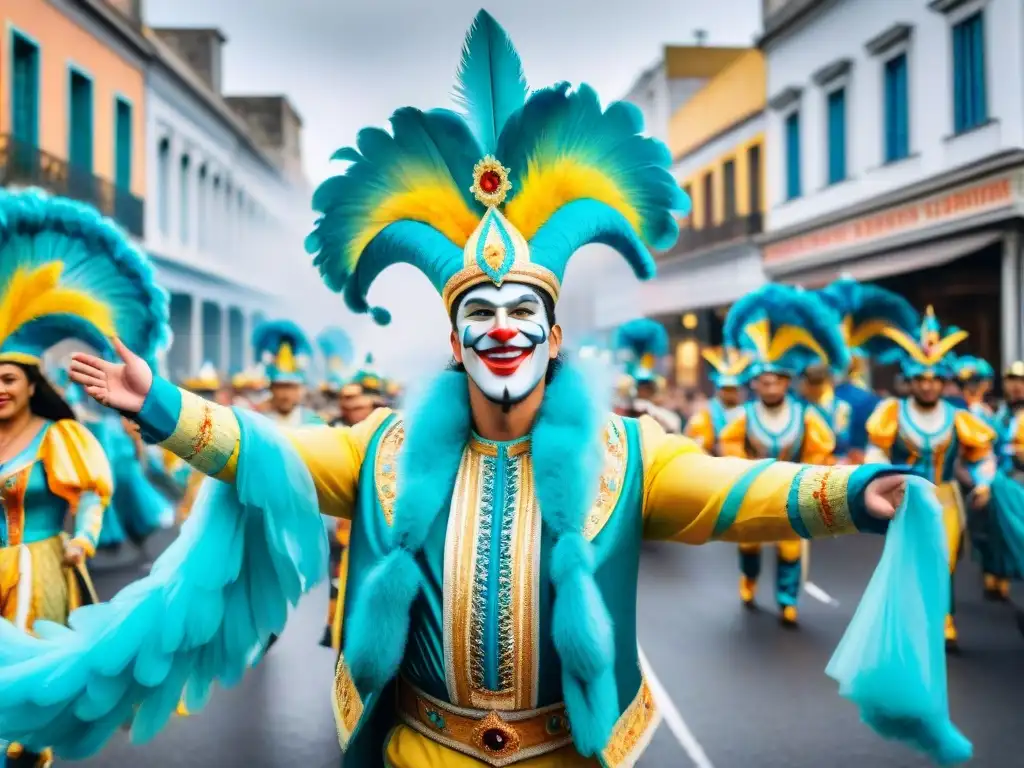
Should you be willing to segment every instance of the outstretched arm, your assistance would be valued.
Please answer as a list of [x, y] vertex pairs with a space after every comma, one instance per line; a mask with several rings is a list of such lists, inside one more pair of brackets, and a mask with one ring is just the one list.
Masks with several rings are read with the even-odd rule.
[[645, 460], [644, 503], [645, 537], [699, 544], [712, 540], [763, 542], [789, 539], [826, 537], [858, 532], [883, 532], [900, 501], [904, 481], [889, 468], [814, 466], [767, 460], [753, 461], [730, 457], [718, 458], [705, 455], [693, 442], [681, 437], [668, 435], [650, 420], [641, 419]]

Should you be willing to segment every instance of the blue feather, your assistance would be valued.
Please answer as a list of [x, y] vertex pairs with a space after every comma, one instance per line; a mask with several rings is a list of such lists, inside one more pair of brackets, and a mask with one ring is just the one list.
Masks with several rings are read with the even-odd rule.
[[622, 324], [617, 330], [615, 345], [618, 351], [628, 352], [636, 362], [648, 354], [660, 358], [669, 352], [669, 339], [667, 331], [662, 324], [648, 318], [638, 318]]
[[467, 121], [485, 154], [494, 154], [502, 128], [510, 116], [524, 105], [527, 96], [528, 87], [520, 58], [506, 32], [486, 10], [481, 10], [476, 17], [466, 39], [457, 76], [456, 101], [465, 111]]
[[[842, 317], [851, 319], [854, 330], [872, 321], [883, 321], [915, 338], [921, 323], [920, 315], [906, 299], [891, 291], [871, 283], [862, 283], [851, 277], [842, 277], [818, 292], [824, 301]], [[888, 356], [896, 345], [884, 336], [876, 336], [865, 341], [861, 346], [861, 350], [870, 357]]]
[[255, 351], [257, 363], [264, 352], [269, 351], [275, 354], [283, 343], [289, 343], [295, 355], [311, 355], [313, 350], [308, 338], [305, 333], [296, 323], [286, 320], [269, 320], [261, 323], [254, 328], [252, 335], [252, 344]]

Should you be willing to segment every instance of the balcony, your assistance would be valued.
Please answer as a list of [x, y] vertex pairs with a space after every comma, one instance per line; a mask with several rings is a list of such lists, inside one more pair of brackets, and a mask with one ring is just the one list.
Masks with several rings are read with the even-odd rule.
[[89, 172], [69, 166], [67, 162], [10, 135], [1, 135], [0, 140], [0, 187], [39, 187], [53, 194], [68, 197], [93, 206], [116, 222], [131, 235], [142, 238], [144, 233], [144, 201], [125, 190], [117, 188], [114, 184]]
[[748, 240], [762, 232], [763, 222], [763, 214], [757, 213], [751, 215], [736, 217], [718, 224], [699, 228], [691, 226], [681, 228], [679, 238], [674, 248], [664, 254], [662, 258], [672, 258], [710, 249], [714, 247]]

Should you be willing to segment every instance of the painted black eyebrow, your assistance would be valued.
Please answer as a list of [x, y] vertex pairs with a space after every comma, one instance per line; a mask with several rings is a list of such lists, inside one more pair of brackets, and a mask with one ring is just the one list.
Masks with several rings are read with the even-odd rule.
[[504, 302], [499, 304], [483, 298], [474, 298], [470, 299], [466, 302], [466, 306], [479, 305], [494, 309], [515, 306], [520, 304], [531, 303], [537, 305], [541, 304], [540, 300], [532, 294], [523, 294], [516, 299], [508, 302]]

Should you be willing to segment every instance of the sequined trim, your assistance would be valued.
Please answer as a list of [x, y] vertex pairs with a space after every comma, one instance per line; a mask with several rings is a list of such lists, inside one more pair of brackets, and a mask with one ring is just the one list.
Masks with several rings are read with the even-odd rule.
[[797, 497], [800, 517], [812, 538], [856, 532], [848, 500], [848, 483], [854, 467], [809, 467], [800, 476]]
[[585, 538], [592, 540], [602, 530], [614, 511], [621, 495], [625, 479], [628, 455], [628, 446], [624, 423], [621, 417], [616, 416], [611, 419], [605, 428], [605, 464], [600, 481], [600, 487], [597, 498], [587, 518], [584, 528]]
[[27, 489], [29, 477], [35, 460], [26, 467], [24, 466], [0, 480], [0, 512], [6, 516], [7, 541], [0, 540], [0, 546], [16, 546], [23, 543], [25, 520], [24, 497]]
[[339, 658], [336, 670], [332, 701], [339, 741], [342, 750], [346, 749], [363, 714], [364, 706], [343, 656]]
[[231, 409], [213, 404], [190, 392], [182, 391], [181, 410], [174, 433], [160, 445], [183, 459], [205, 475], [214, 475], [225, 467], [237, 447], [240, 437], [240, 430], [236, 419]]
[[[517, 262], [503, 278], [504, 282], [512, 282], [526, 284], [542, 289], [557, 301], [560, 289], [560, 281], [550, 270], [535, 264]], [[443, 288], [442, 299], [449, 312], [452, 308], [452, 303], [465, 291], [478, 284], [493, 282], [475, 263], [463, 268], [449, 279]]]
[[635, 698], [619, 718], [613, 730], [612, 735], [601, 756], [604, 764], [607, 768], [630, 768], [635, 765], [646, 748], [660, 721], [660, 716], [648, 684], [644, 678]]
[[397, 480], [398, 456], [405, 439], [404, 423], [397, 418], [387, 429], [380, 439], [376, 455], [375, 470], [375, 481], [378, 499], [386, 521], [389, 526], [393, 524], [395, 502], [397, 497]]

